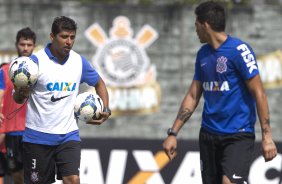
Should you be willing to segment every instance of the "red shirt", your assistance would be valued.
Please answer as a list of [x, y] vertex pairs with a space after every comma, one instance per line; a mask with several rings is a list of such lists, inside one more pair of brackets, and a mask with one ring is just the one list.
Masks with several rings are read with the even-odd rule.
[[[17, 104], [14, 100], [12, 96], [12, 92], [14, 88], [13, 84], [10, 79], [8, 75], [9, 64], [5, 64], [2, 66], [2, 70], [4, 75], [4, 81], [5, 87], [3, 97], [3, 105], [2, 112], [4, 116], [5, 117], [1, 127], [0, 128], [0, 133], [14, 132], [17, 131], [24, 131], [25, 129], [26, 113], [27, 107], [27, 103], [21, 104]], [[14, 112], [18, 110], [20, 110], [16, 113]]]

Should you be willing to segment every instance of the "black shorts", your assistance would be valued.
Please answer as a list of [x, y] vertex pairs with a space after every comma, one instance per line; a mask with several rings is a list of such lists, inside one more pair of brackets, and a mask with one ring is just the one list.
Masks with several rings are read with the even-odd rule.
[[36, 144], [29, 143], [25, 142], [23, 143], [24, 151], [23, 157], [24, 159], [24, 176], [25, 184], [50, 184], [55, 182], [55, 176], [57, 173], [57, 179], [61, 180], [63, 176], [79, 175], [80, 160], [81, 152], [81, 146], [80, 142], [76, 141], [70, 141], [57, 146], [52, 146]]
[[222, 176], [226, 175], [232, 183], [241, 184], [246, 184], [248, 180], [249, 171], [254, 149], [255, 135], [251, 133], [241, 133], [221, 136], [212, 134], [206, 131], [202, 127], [199, 135], [200, 149], [201, 171], [203, 184], [211, 184], [222, 183]]
[[22, 160], [23, 151], [22, 136], [16, 136], [6, 135], [5, 137], [5, 141], [7, 153], [7, 163], [9, 172], [15, 172], [23, 169], [23, 158]]
[[0, 152], [0, 175], [1, 177], [7, 174], [7, 165], [6, 158], [4, 153]]

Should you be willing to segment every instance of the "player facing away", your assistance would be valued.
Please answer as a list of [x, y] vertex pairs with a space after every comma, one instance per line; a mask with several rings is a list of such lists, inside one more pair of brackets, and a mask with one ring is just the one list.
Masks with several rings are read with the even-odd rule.
[[[22, 156], [23, 152], [22, 137], [25, 127], [25, 121], [27, 104], [17, 104], [13, 99], [12, 92], [14, 87], [8, 75], [9, 63], [3, 65], [0, 71], [0, 84], [4, 84], [0, 88], [0, 92], [3, 91], [3, 106], [1, 114], [2, 118], [0, 122], [2, 121], [2, 125], [0, 128], [0, 132], [6, 133], [5, 138], [7, 164], [9, 172], [12, 176], [14, 184], [24, 184], [23, 173], [23, 163]], [[18, 31], [16, 36], [16, 40], [15, 47], [16, 47], [18, 56], [30, 56], [35, 48], [36, 39], [36, 35], [28, 26]]]
[[79, 84], [84, 82], [91, 86], [95, 87], [97, 93], [102, 99], [105, 107], [100, 119], [87, 122], [88, 124], [101, 125], [110, 115], [108, 92], [103, 80], [84, 57], [72, 50], [76, 35], [77, 26], [74, 20], [65, 16], [55, 17], [52, 26], [50, 36], [51, 43], [47, 43], [46, 47], [33, 54], [31, 57], [39, 66], [39, 75], [36, 84], [30, 88], [15, 88], [14, 99], [19, 103], [23, 103], [28, 96], [28, 102], [26, 121], [26, 128], [23, 136], [24, 158], [24, 182], [29, 184], [36, 183], [50, 183], [55, 182], [55, 172], [57, 175], [57, 179], [62, 180], [64, 184], [80, 184], [79, 174], [81, 145], [81, 140], [79, 135], [79, 131], [74, 113], [74, 105], [76, 97], [79, 91]]
[[200, 156], [202, 180], [203, 184], [247, 184], [250, 165], [254, 148], [256, 113], [257, 112], [260, 123], [262, 135], [262, 154], [266, 162], [271, 160], [277, 155], [277, 150], [272, 138], [268, 105], [267, 98], [264, 91], [260, 77], [255, 55], [251, 47], [246, 43], [225, 33], [225, 12], [223, 7], [215, 2], [209, 1], [201, 4], [195, 9], [196, 19], [195, 23], [196, 31], [200, 41], [203, 45], [199, 50], [196, 57], [195, 72], [191, 85], [183, 100], [176, 118], [172, 127], [167, 131], [168, 135], [163, 143], [163, 147], [170, 160], [175, 156], [177, 145], [176, 135], [195, 110], [203, 94], [204, 102], [201, 127], [199, 137]]

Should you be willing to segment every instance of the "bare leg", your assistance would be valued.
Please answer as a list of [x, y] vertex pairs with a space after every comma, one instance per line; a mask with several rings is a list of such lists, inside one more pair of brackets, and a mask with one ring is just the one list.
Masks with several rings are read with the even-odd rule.
[[231, 182], [227, 176], [225, 174], [222, 179], [222, 184], [233, 184], [235, 183], [231, 183]]
[[13, 178], [14, 182], [14, 184], [24, 184], [24, 176], [23, 178], [24, 175], [23, 170], [19, 170], [21, 171], [14, 172], [11, 174]]
[[4, 184], [4, 177], [2, 175], [0, 178], [0, 184]]
[[64, 176], [63, 179], [63, 184], [80, 184], [80, 179], [78, 175], [72, 175], [70, 176]]

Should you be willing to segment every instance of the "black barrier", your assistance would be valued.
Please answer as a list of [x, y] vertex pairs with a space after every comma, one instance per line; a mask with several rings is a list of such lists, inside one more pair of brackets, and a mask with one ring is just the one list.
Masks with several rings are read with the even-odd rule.
[[[82, 145], [80, 174], [81, 184], [201, 184], [200, 167], [198, 143], [197, 141], [187, 140], [179, 140], [178, 143], [177, 155], [170, 163], [168, 160], [162, 149], [162, 140], [157, 140], [137, 139], [132, 140], [126, 139], [97, 139], [83, 138]], [[281, 156], [282, 143], [276, 143], [279, 153], [273, 161], [265, 163], [263, 158], [261, 157], [260, 144], [258, 141], [255, 145], [255, 151], [250, 171], [249, 184], [282, 184], [282, 154]], [[11, 177], [5, 177], [5, 184], [12, 184]], [[58, 181], [54, 184], [62, 184], [62, 181]]]
[[[132, 184], [169, 184], [167, 183], [176, 184], [201, 184], [200, 167], [198, 141], [178, 140], [178, 150], [176, 158], [169, 162], [162, 149], [162, 140], [156, 140], [136, 139], [132, 140], [126, 139], [88, 139], [84, 138], [82, 144], [82, 156], [80, 172], [81, 174], [81, 184], [113, 184], [121, 184], [125, 183]], [[267, 163], [266, 164], [260, 154], [260, 143], [256, 143], [254, 156], [250, 172], [249, 183], [252, 184], [281, 184], [282, 172], [282, 155], [280, 154], [272, 161]], [[281, 143], [277, 143], [279, 154], [282, 146]]]

